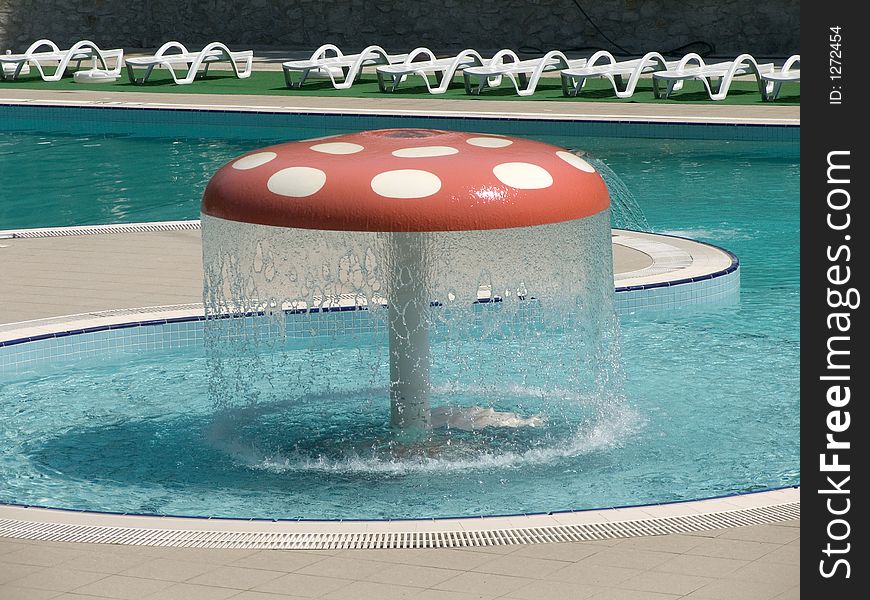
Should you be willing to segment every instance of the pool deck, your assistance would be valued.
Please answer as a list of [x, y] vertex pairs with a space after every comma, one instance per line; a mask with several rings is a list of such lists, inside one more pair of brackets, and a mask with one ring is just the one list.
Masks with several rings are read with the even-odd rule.
[[0, 539], [0, 596], [7, 600], [30, 598], [85, 599], [105, 598], [194, 600], [199, 599], [271, 600], [317, 598], [332, 600], [493, 600], [497, 598], [521, 600], [653, 600], [701, 599], [712, 600], [796, 600], [800, 597], [799, 580], [800, 522], [794, 520], [771, 524], [679, 534], [583, 542], [413, 550], [277, 550], [172, 548]]
[[268, 96], [132, 92], [65, 91], [0, 88], [0, 104], [14, 104], [58, 106], [91, 106], [160, 109], [223, 110], [249, 112], [277, 112], [334, 114], [472, 117], [476, 118], [625, 121], [683, 123], [799, 125], [800, 106], [695, 104], [611, 103], [596, 102], [502, 101], [495, 100], [479, 101], [438, 98], [426, 99], [332, 97], [326, 96]]
[[[197, 222], [180, 222], [195, 229], [133, 232], [120, 228], [100, 228], [109, 233], [51, 236], [52, 230], [44, 237], [3, 238], [4, 235], [33, 234], [36, 230], [0, 234], [0, 304], [3, 308], [0, 320], [0, 337], [17, 323], [66, 315], [81, 315], [84, 319], [91, 313], [124, 309], [198, 304], [202, 302], [202, 253], [200, 233]], [[703, 275], [723, 270], [730, 265], [730, 256], [714, 248], [678, 238], [652, 236], [644, 233], [620, 231], [613, 237], [614, 277], [617, 286], [639, 285]], [[675, 258], [677, 268], [665, 264]]]
[[[282, 598], [463, 600], [515, 599], [520, 600], [674, 600], [679, 598], [761, 600], [799, 598], [800, 521], [775, 519], [761, 524], [561, 543], [522, 543], [430, 549], [330, 549], [281, 551], [257, 549], [163, 547], [156, 545], [102, 544], [60, 541], [61, 530], [36, 530], [28, 535], [0, 538], [0, 598], [109, 598], [278, 600]], [[0, 324], [78, 313], [201, 301], [199, 231], [174, 232], [0, 240]], [[799, 107], [577, 103], [470, 102], [434, 100], [306, 98], [81, 92], [53, 92], [1, 89], [0, 103], [128, 106], [228, 110], [425, 114], [529, 118], [799, 124]], [[754, 503], [799, 503], [800, 490], [791, 489], [764, 495], [740, 496], [719, 501], [718, 508], [690, 503], [632, 509], [601, 515], [570, 513], [580, 523], [638, 521], [670, 515], [733, 512]], [[617, 277], [650, 267], [647, 258], [616, 248]], [[8, 524], [34, 510], [1, 507], [0, 524]], [[61, 522], [86, 517], [70, 512]], [[216, 523], [200, 521], [201, 529]]]

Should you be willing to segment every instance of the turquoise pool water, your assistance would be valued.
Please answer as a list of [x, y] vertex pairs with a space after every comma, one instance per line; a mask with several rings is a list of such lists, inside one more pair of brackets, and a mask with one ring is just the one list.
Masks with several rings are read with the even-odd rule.
[[[31, 373], [0, 381], [0, 501], [86, 509], [171, 514], [277, 518], [386, 518], [534, 512], [671, 501], [799, 484], [799, 157], [797, 143], [782, 143], [588, 138], [584, 139], [546, 138], [552, 143], [588, 149], [619, 173], [634, 192], [653, 230], [692, 237], [728, 248], [741, 259], [741, 297], [738, 306], [625, 317], [620, 324], [620, 360], [625, 381], [624, 398], [593, 420], [586, 409], [595, 400], [562, 394], [566, 413], [577, 426], [460, 436], [439, 451], [391, 459], [375, 446], [387, 417], [386, 404], [342, 392], [341, 378], [332, 377], [330, 393], [303, 406], [271, 401], [254, 411], [216, 414], [205, 392], [209, 367], [203, 352], [164, 351]], [[266, 142], [66, 136], [0, 133], [3, 156], [27, 147], [38, 156], [65, 157], [66, 185], [35, 169], [29, 178], [15, 177], [13, 201], [0, 203], [0, 228], [196, 218], [200, 193], [211, 172], [229, 158]], [[351, 358], [360, 349], [337, 342], [324, 359], [347, 365], [347, 381], [357, 378]], [[534, 409], [532, 387], [507, 389], [503, 402]], [[290, 348], [289, 365], [310, 365], [310, 354]], [[560, 352], [560, 341], [553, 337], [540, 351]], [[473, 400], [474, 390], [452, 391]], [[78, 183], [84, 172], [93, 181]]]

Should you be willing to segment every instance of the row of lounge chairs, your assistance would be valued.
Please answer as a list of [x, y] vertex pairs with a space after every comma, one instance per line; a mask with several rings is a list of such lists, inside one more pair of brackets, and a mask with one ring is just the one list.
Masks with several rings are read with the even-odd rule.
[[[779, 70], [771, 63], [759, 64], [750, 54], [742, 54], [732, 60], [708, 64], [697, 54], [688, 54], [679, 60], [667, 60], [659, 52], [649, 52], [640, 58], [619, 61], [608, 51], [599, 51], [586, 58], [570, 59], [561, 51], [552, 51], [539, 58], [522, 60], [513, 50], [503, 49], [487, 59], [471, 48], [450, 57], [438, 58], [429, 48], [417, 48], [406, 54], [389, 54], [379, 46], [369, 46], [359, 53], [347, 55], [334, 45], [327, 44], [320, 47], [306, 60], [287, 61], [282, 64], [286, 86], [296, 90], [312, 79], [328, 79], [335, 89], [347, 89], [359, 80], [365, 68], [374, 68], [381, 92], [394, 92], [411, 77], [420, 77], [431, 94], [444, 94], [457, 75], [462, 75], [466, 93], [476, 96], [509, 80], [520, 97], [532, 95], [544, 73], [559, 73], [564, 96], [579, 96], [589, 79], [607, 79], [618, 98], [631, 98], [642, 76], [650, 76], [656, 98], [668, 98], [690, 80], [701, 80], [711, 100], [725, 99], [735, 77], [754, 76], [763, 100], [776, 100], [783, 82], [800, 82], [799, 55], [791, 56]], [[84, 40], [63, 51], [48, 40], [39, 40], [24, 53], [0, 55], [3, 79], [14, 79], [33, 65], [47, 82], [60, 80], [70, 63], [92, 59], [91, 79], [119, 77], [122, 64], [126, 64], [128, 79], [135, 84], [146, 83], [155, 68], [168, 69], [176, 84], [187, 84], [207, 75], [209, 66], [216, 62], [228, 62], [237, 78], [248, 78], [252, 73], [253, 51], [234, 52], [220, 42], [210, 43], [198, 52], [192, 52], [179, 42], [167, 42], [152, 55], [123, 59], [123, 50], [102, 50], [92, 42]], [[52, 74], [45, 73], [44, 62], [57, 62], [58, 66]]]
[[[243, 79], [251, 76], [253, 64], [253, 51], [234, 52], [221, 42], [212, 42], [199, 51], [191, 52], [181, 42], [172, 41], [165, 43], [151, 56], [124, 58], [123, 49], [103, 50], [94, 42], [87, 40], [79, 41], [66, 50], [61, 50], [50, 40], [43, 39], [33, 43], [25, 52], [18, 54], [7, 53], [0, 56], [0, 77], [4, 80], [15, 80], [19, 75], [29, 73], [31, 67], [35, 67], [44, 81], [60, 81], [73, 61], [80, 70], [82, 60], [92, 60], [94, 65], [83, 73], [77, 71], [76, 75], [86, 74], [85, 80], [113, 80], [120, 77], [122, 66], [126, 66], [130, 83], [141, 84], [146, 83], [155, 68], [167, 69], [176, 84], [191, 84], [195, 79], [207, 76], [210, 65], [216, 62], [229, 62], [236, 77]], [[45, 69], [46, 63], [58, 63], [53, 73], [48, 73]], [[183, 67], [183, 74], [179, 76], [179, 67]]]
[[[236, 77], [242, 79], [250, 77], [253, 69], [253, 51], [231, 52], [227, 46], [219, 42], [213, 42], [207, 45], [199, 52], [190, 52], [181, 42], [171, 41], [162, 45], [153, 56], [127, 58], [125, 62], [129, 80], [133, 83], [141, 84], [146, 82], [155, 68], [160, 67], [169, 70], [176, 84], [190, 84], [198, 77], [203, 78], [207, 76], [210, 65], [217, 62], [228, 62]], [[180, 78], [175, 69], [180, 66], [187, 68], [186, 74]], [[141, 76], [137, 76], [137, 68], [141, 71]]]
[[[112, 73], [116, 70], [119, 75], [123, 58], [123, 49], [100, 50], [98, 46], [89, 40], [83, 40], [76, 43], [66, 50], [61, 50], [52, 40], [42, 39], [33, 43], [23, 54], [13, 54], [9, 51], [4, 55], [0, 55], [0, 78], [12, 80], [23, 74], [29, 73], [31, 66], [35, 68], [44, 81], [59, 81], [64, 75], [70, 63], [75, 62], [77, 70], [81, 68], [82, 61], [93, 60], [93, 70], [98, 70], [98, 64], [104, 72]], [[58, 63], [54, 73], [47, 73], [45, 69], [46, 63]], [[109, 70], [108, 65], [111, 60], [115, 61], [114, 69]]]
[[687, 80], [702, 80], [711, 100], [721, 100], [725, 98], [735, 77], [754, 76], [763, 100], [776, 100], [783, 82], [800, 82], [799, 55], [790, 56], [778, 71], [772, 63], [759, 64], [750, 54], [741, 54], [733, 60], [707, 64], [701, 56], [691, 53], [678, 60], [667, 61], [659, 52], [649, 52], [641, 58], [619, 61], [609, 52], [601, 50], [586, 58], [570, 59], [561, 51], [552, 51], [539, 58], [522, 60], [512, 50], [504, 49], [487, 59], [471, 48], [451, 57], [437, 58], [429, 48], [418, 48], [407, 54], [390, 55], [379, 46], [370, 46], [357, 54], [345, 55], [334, 45], [324, 45], [316, 50], [309, 59], [284, 62], [282, 66], [288, 87], [299, 89], [310, 76], [329, 78], [336, 89], [348, 89], [361, 75], [364, 67], [375, 67], [380, 91], [393, 92], [411, 76], [419, 76], [431, 94], [445, 93], [457, 74], [462, 73], [466, 94], [479, 95], [488, 87], [499, 87], [506, 78], [511, 82], [519, 96], [533, 95], [542, 75], [549, 72], [559, 72], [564, 96], [578, 96], [589, 79], [602, 78], [608, 80], [618, 98], [631, 98], [642, 75], [651, 75], [656, 98], [668, 98], [673, 92], [681, 89]]

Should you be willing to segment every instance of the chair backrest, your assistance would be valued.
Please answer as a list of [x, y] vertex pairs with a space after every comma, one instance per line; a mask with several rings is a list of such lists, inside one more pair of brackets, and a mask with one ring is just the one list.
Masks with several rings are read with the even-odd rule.
[[231, 53], [228, 47], [224, 44], [220, 42], [211, 42], [205, 46], [199, 53], [200, 57], [204, 57], [212, 53], [217, 50], [221, 52], [225, 57], [230, 57]]
[[481, 55], [475, 50], [470, 48], [466, 48], [459, 53], [454, 57], [454, 62], [458, 62], [471, 58], [474, 62], [475, 66], [483, 65], [483, 59]]
[[502, 64], [519, 62], [520, 60], [517, 54], [513, 50], [509, 49], [502, 49], [493, 55], [489, 62], [492, 64]]
[[695, 63], [695, 68], [700, 68], [706, 66], [704, 59], [696, 53], [688, 53], [680, 59], [677, 65], [675, 70], [683, 70], [687, 68], [691, 63]]
[[80, 40], [71, 46], [67, 52], [70, 56], [77, 52], [88, 49], [93, 52], [99, 53], [100, 51], [99, 47], [93, 42], [89, 40]]
[[605, 50], [600, 50], [592, 54], [587, 61], [586, 66], [587, 67], [601, 66], [605, 64], [613, 65], [617, 62], [613, 55], [609, 52]]
[[654, 51], [649, 51], [638, 61], [642, 68], [647, 69], [650, 67], [654, 67], [658, 70], [665, 70], [669, 68], [669, 64], [661, 53]]
[[48, 52], [60, 52], [59, 48], [53, 41], [46, 39], [40, 39], [30, 45], [27, 49], [24, 54], [32, 54], [37, 52], [41, 47], [46, 46], [49, 48]]
[[767, 63], [760, 65], [751, 54], [745, 53], [736, 57], [729, 69], [729, 73], [734, 73], [745, 69], [748, 72], [759, 74], [763, 72], [769, 72], [774, 70], [774, 65], [771, 63]]
[[792, 55], [787, 59], [782, 68], [782, 72], [785, 73], [794, 68], [794, 65], [797, 64], [799, 71], [800, 59], [800, 55]]
[[380, 45], [371, 45], [364, 48], [359, 54], [360, 60], [366, 61], [367, 60], [375, 59], [385, 64], [389, 64], [390, 61], [387, 52]]
[[157, 51], [154, 56], [158, 57], [166, 55], [172, 50], [176, 50], [181, 54], [188, 54], [189, 52], [187, 48], [181, 43], [177, 41], [170, 41], [163, 44]]
[[[437, 60], [434, 54], [428, 47], [418, 47], [410, 51], [409, 53], [404, 61], [404, 64], [411, 64], [415, 62], [430, 61]], [[417, 61], [418, 57], [423, 57], [421, 61]]]
[[539, 59], [541, 65], [546, 67], [549, 69], [558, 69], [569, 68], [569, 60], [563, 52], [558, 50], [551, 50]]
[[331, 53], [337, 58], [341, 58], [344, 56], [341, 50], [335, 45], [326, 43], [322, 45], [313, 52], [310, 58], [313, 61], [319, 60], [324, 58], [328, 58], [328, 54]]

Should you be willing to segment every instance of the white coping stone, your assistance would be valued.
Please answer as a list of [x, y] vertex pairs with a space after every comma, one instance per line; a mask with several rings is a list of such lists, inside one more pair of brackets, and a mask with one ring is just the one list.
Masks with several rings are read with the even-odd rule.
[[613, 230], [613, 243], [637, 250], [646, 254], [653, 260], [653, 264], [640, 270], [615, 274], [615, 281], [618, 287], [632, 285], [645, 285], [685, 279], [723, 271], [731, 265], [732, 260], [729, 254], [713, 246], [692, 240], [657, 234], [622, 230]]
[[[371, 108], [365, 99], [348, 98], [343, 106], [324, 106], [316, 104], [322, 97], [277, 99], [281, 104], [270, 98], [271, 104], [253, 104], [247, 96], [244, 104], [229, 104], [224, 97], [203, 98], [201, 94], [191, 94], [188, 99], [175, 97], [171, 102], [162, 94], [142, 92], [136, 94], [136, 98], [119, 99], [107, 100], [103, 92], [77, 91], [77, 99], [63, 98], [64, 91], [44, 92], [49, 98], [34, 98], [28, 96], [33, 90], [9, 90], [0, 101], [11, 104], [57, 106], [87, 106], [139, 108], [149, 110], [167, 110], [300, 113], [315, 114], [402, 116], [451, 116], [463, 118], [502, 119], [507, 117], [524, 120], [575, 121], [582, 117], [605, 121], [647, 123], [651, 122], [681, 124], [685, 123], [742, 125], [783, 125], [796, 127], [800, 125], [799, 110], [786, 111], [781, 107], [760, 107], [756, 110], [746, 111], [746, 107], [739, 107], [739, 113], [726, 106], [705, 106], [675, 114], [663, 113], [661, 104], [628, 104], [620, 106], [608, 105], [608, 113], [601, 110], [578, 110], [574, 105], [591, 103], [534, 103], [539, 107], [513, 102], [508, 110], [502, 102], [477, 103], [473, 111], [465, 100], [439, 100], [443, 108], [435, 108], [428, 104], [422, 108], [408, 108], [420, 104], [414, 100], [390, 99], [388, 103], [380, 102], [378, 108]], [[712, 113], [713, 109], [730, 112], [721, 116]], [[785, 117], [775, 116], [786, 112], [798, 115]], [[548, 109], [540, 110], [546, 104]]]
[[197, 305], [183, 305], [163, 307], [145, 307], [138, 309], [124, 309], [72, 315], [0, 325], [0, 341], [5, 341], [64, 331], [100, 326], [128, 323], [132, 321], [143, 321], [205, 316], [203, 304]]
[[724, 498], [645, 506], [548, 514], [460, 518], [452, 519], [427, 519], [384, 521], [270, 521], [264, 520], [185, 518], [110, 514], [23, 507], [0, 504], [0, 520], [15, 520], [24, 523], [45, 523], [94, 527], [115, 527], [169, 531], [309, 533], [341, 533], [382, 532], [386, 533], [423, 532], [453, 532], [486, 531], [620, 523], [632, 523], [671, 517], [713, 515], [754, 508], [800, 504], [800, 487], [787, 489], [751, 493]]

